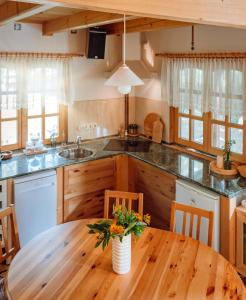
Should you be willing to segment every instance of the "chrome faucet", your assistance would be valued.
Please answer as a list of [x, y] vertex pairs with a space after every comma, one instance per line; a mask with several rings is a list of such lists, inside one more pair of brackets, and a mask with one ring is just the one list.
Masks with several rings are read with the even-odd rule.
[[82, 142], [82, 137], [81, 136], [77, 136], [76, 138], [76, 142], [78, 149], [79, 147]]

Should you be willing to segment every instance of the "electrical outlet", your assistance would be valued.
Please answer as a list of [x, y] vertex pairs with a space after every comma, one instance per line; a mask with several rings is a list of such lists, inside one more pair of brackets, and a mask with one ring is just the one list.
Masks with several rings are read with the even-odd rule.
[[19, 23], [14, 23], [14, 30], [17, 31], [21, 31], [22, 27], [23, 26]]

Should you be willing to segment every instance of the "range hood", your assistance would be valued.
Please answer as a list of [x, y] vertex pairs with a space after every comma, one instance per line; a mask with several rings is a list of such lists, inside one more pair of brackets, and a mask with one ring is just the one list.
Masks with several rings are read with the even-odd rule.
[[[126, 65], [140, 78], [144, 79], [148, 79], [153, 77], [151, 72], [148, 69], [144, 61], [140, 60], [126, 60]], [[106, 77], [110, 77], [121, 65], [122, 67], [122, 62], [120, 62], [112, 71], [108, 72], [106, 72]]]
[[[146, 63], [142, 59], [141, 55], [142, 51], [141, 46], [142, 48], [141, 41], [141, 37], [140, 33], [131, 33], [126, 35], [126, 64], [139, 78], [144, 79], [149, 79], [153, 77], [153, 74], [149, 69]], [[122, 62], [121, 62], [115, 66], [112, 70], [105, 72], [106, 77], [109, 78], [122, 64]]]

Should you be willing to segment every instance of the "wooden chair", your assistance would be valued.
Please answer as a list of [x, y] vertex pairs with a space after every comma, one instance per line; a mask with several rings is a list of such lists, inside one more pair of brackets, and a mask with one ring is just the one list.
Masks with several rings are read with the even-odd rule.
[[114, 202], [116, 206], [121, 205], [125, 205], [129, 212], [132, 208], [133, 201], [139, 202], [138, 203], [138, 211], [142, 216], [143, 214], [143, 194], [141, 193], [134, 193], [121, 191], [117, 191], [105, 190], [104, 209], [104, 218], [108, 219], [109, 217], [109, 211], [110, 199], [114, 199]]
[[[15, 212], [14, 205], [11, 205], [11, 206], [4, 209], [0, 210], [0, 227], [2, 230], [2, 244], [0, 244], [0, 264], [4, 261], [9, 258], [13, 258], [13, 257], [19, 249], [20, 248], [19, 237], [17, 227], [16, 217]], [[10, 230], [7, 229], [9, 228]]]
[[187, 214], [190, 215], [189, 234], [187, 234], [191, 237], [193, 237], [194, 217], [197, 216], [196, 233], [196, 240], [200, 240], [201, 219], [202, 217], [208, 219], [208, 246], [212, 247], [213, 232], [213, 228], [214, 216], [213, 211], [209, 211], [194, 207], [175, 202], [172, 203], [171, 214], [170, 227], [170, 231], [175, 232], [176, 222], [176, 211], [179, 211], [183, 212], [182, 233], [184, 236], [186, 232], [186, 228]]
[[[20, 248], [19, 237], [17, 227], [16, 217], [15, 212], [14, 205], [11, 205], [11, 206], [4, 209], [0, 210], [0, 227], [2, 231], [1, 236], [2, 234], [2, 239], [0, 242], [0, 263], [2, 263], [9, 259], [12, 259], [17, 252]], [[10, 299], [7, 292], [5, 280], [5, 276], [2, 273], [0, 276], [0, 299]]]

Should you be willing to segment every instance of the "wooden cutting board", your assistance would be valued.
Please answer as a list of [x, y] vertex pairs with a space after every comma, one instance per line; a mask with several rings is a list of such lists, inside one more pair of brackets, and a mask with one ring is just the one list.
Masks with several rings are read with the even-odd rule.
[[161, 143], [162, 141], [163, 131], [163, 127], [164, 127], [162, 122], [160, 121], [162, 120], [158, 120], [154, 122], [153, 127], [152, 140], [157, 143]]
[[159, 115], [156, 113], [150, 113], [145, 117], [144, 124], [144, 133], [148, 138], [152, 138], [153, 132], [153, 128], [154, 122], [159, 120], [161, 119], [160, 115]]

